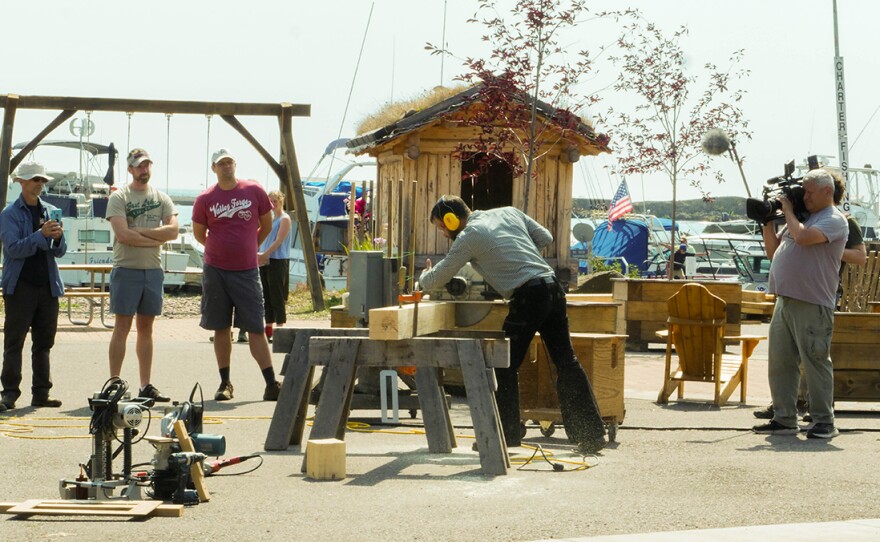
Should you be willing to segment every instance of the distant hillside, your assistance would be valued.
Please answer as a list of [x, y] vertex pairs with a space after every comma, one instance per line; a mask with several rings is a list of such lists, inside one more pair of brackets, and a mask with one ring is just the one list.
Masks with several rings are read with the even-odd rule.
[[[739, 197], [719, 197], [708, 203], [700, 199], [677, 201], [677, 219], [685, 220], [720, 221], [726, 212], [728, 219], [745, 219], [745, 198]], [[597, 202], [589, 199], [574, 198], [573, 203], [574, 212], [579, 216], [586, 216], [595, 210], [606, 214], [610, 204], [609, 200]], [[635, 212], [644, 212], [646, 207], [648, 213], [660, 217], [671, 217], [672, 211], [672, 201], [649, 201], [642, 204], [641, 202], [635, 203]]]

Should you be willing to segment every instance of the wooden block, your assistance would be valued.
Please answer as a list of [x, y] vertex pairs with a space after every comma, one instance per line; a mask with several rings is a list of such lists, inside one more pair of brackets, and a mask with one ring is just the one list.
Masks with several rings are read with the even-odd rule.
[[307, 441], [306, 470], [306, 476], [316, 480], [343, 480], [346, 476], [345, 453], [345, 442], [337, 439], [312, 439]]
[[[414, 305], [410, 304], [402, 307], [387, 307], [369, 310], [369, 337], [373, 340], [401, 340], [413, 337], [413, 320], [415, 316]], [[433, 302], [429, 301], [418, 303], [417, 332], [418, 336], [434, 333], [442, 329], [448, 329], [455, 326], [454, 304], [449, 302]]]

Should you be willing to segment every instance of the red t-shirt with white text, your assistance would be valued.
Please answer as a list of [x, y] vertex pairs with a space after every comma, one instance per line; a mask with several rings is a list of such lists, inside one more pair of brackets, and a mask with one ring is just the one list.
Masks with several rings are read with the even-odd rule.
[[261, 185], [254, 181], [238, 179], [235, 189], [223, 190], [216, 184], [201, 193], [195, 200], [192, 212], [192, 222], [207, 226], [208, 232], [205, 249], [205, 263], [220, 269], [234, 271], [258, 268], [258, 234], [260, 226], [260, 217], [273, 209], [266, 192]]

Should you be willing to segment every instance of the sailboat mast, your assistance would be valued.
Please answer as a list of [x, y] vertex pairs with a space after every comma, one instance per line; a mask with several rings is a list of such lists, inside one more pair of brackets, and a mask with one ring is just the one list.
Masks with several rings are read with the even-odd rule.
[[[835, 69], [835, 90], [837, 109], [838, 143], [838, 148], [840, 168], [846, 184], [848, 184], [848, 152], [847, 129], [844, 72], [844, 62], [839, 50], [839, 42], [837, 8], [837, 0], [833, 0], [834, 45], [835, 53], [834, 63]], [[845, 196], [841, 206], [844, 212], [849, 212], [849, 207], [848, 197]]]

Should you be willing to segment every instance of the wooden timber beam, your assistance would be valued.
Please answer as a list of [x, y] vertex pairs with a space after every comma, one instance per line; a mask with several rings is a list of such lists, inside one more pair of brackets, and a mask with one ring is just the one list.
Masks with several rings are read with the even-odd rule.
[[[413, 320], [415, 316], [415, 305], [408, 304], [401, 307], [394, 306], [374, 309], [369, 310], [369, 338], [373, 340], [400, 340], [413, 338]], [[420, 336], [434, 333], [440, 330], [453, 328], [455, 324], [455, 305], [450, 302], [423, 302], [418, 304], [417, 327], [417, 335]]]
[[283, 184], [286, 175], [284, 169], [264, 147], [259, 142], [243, 125], [234, 115], [222, 115], [221, 118], [247, 140], [264, 159], [276, 174]]
[[[36, 148], [41, 141], [55, 129], [75, 114], [75, 110], [68, 109], [63, 111], [32, 140], [12, 158], [9, 168], [10, 171], [14, 171], [27, 154]], [[5, 200], [3, 203], [5, 208]]]
[[0, 203], [5, 209], [8, 189], [8, 179], [10, 172], [10, 161], [15, 113], [19, 104], [19, 97], [15, 95], [7, 95], [3, 101], [4, 113], [2, 128], [0, 128]]
[[19, 108], [26, 109], [41, 109], [132, 112], [137, 113], [159, 113], [182, 114], [229, 115], [280, 116], [283, 110], [290, 116], [310, 116], [311, 106], [306, 104], [271, 103], [217, 102], [123, 99], [87, 97], [19, 96], [11, 95], [0, 95], [0, 106], [6, 107], [10, 101], [16, 101]]
[[288, 104], [281, 112], [278, 118], [281, 137], [281, 147], [285, 174], [282, 178], [286, 193], [289, 197], [285, 199], [292, 204], [301, 240], [304, 262], [307, 273], [307, 280], [312, 298], [314, 311], [324, 310], [323, 292], [316, 259], [315, 248], [311, 233], [311, 227], [307, 210], [293, 141], [292, 126], [293, 107]]

